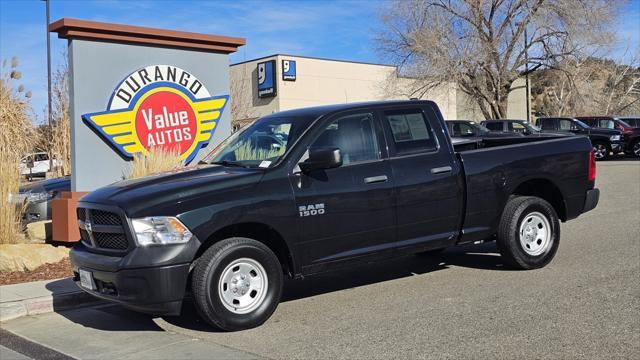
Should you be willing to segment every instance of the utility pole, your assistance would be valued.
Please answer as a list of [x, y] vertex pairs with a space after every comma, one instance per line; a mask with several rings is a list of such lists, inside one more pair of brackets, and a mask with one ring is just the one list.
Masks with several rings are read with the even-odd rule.
[[531, 122], [530, 99], [530, 91], [529, 76], [529, 72], [528, 61], [529, 63], [528, 54], [528, 41], [527, 30], [526, 25], [524, 29], [525, 63], [525, 74], [526, 96], [525, 94], [526, 100], [526, 114], [527, 116], [526, 121]]

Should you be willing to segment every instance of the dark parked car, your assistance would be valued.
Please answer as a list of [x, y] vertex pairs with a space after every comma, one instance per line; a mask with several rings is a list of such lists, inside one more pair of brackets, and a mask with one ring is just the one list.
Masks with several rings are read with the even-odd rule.
[[45, 180], [28, 184], [21, 187], [18, 195], [13, 196], [14, 202], [22, 203], [26, 201], [26, 207], [22, 220], [24, 224], [32, 222], [51, 219], [51, 200], [59, 196], [60, 192], [66, 191], [70, 191], [71, 185], [70, 177], [57, 178]]
[[503, 119], [499, 120], [489, 120], [483, 121], [480, 123], [492, 132], [501, 133], [507, 133], [516, 134], [522, 136], [547, 137], [554, 136], [566, 136], [566, 134], [546, 132], [544, 133], [537, 127], [526, 120], [514, 119]]
[[579, 120], [574, 118], [556, 117], [541, 117], [536, 120], [536, 124], [544, 132], [562, 132], [588, 136], [591, 141], [595, 152], [596, 158], [600, 160], [608, 158], [611, 152], [616, 153], [622, 152], [624, 148], [622, 138], [622, 132], [614, 129], [607, 129], [593, 128]]
[[[577, 117], [575, 118], [594, 128], [615, 129], [622, 132], [624, 147], [624, 153], [640, 157], [640, 128], [632, 126], [626, 121], [619, 117], [593, 116], [588, 117]], [[628, 118], [632, 120], [634, 118]]]
[[[439, 109], [432, 101], [392, 101], [325, 106], [280, 112], [266, 116], [231, 137], [206, 158], [210, 163], [182, 171], [115, 183], [84, 195], [77, 208], [82, 241], [70, 252], [76, 281], [83, 290], [97, 297], [155, 314], [178, 315], [186, 292], [190, 291], [200, 315], [209, 323], [224, 330], [238, 330], [259, 326], [271, 316], [280, 301], [284, 276], [301, 279], [314, 274], [371, 262], [495, 238], [505, 263], [516, 269], [542, 268], [552, 260], [560, 243], [560, 221], [569, 221], [597, 206], [600, 191], [594, 187], [596, 171], [592, 145], [586, 137], [537, 138], [521, 137], [482, 139], [483, 148], [455, 152]], [[270, 147], [257, 149], [249, 157], [245, 147], [255, 134], [271, 128], [287, 134], [281, 150], [275, 155]]]
[[503, 132], [492, 132], [484, 126], [478, 123], [468, 120], [447, 120], [446, 122], [447, 128], [451, 137], [468, 138], [506, 137], [521, 136], [518, 134]]

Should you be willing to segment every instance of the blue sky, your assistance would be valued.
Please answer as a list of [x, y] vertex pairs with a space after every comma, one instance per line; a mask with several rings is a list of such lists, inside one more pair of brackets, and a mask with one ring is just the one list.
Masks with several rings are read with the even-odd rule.
[[[215, 34], [245, 37], [248, 43], [231, 56], [232, 63], [276, 53], [280, 53], [382, 63], [388, 63], [376, 50], [375, 36], [379, 29], [378, 16], [380, 9], [386, 5], [382, 0], [299, 1], [172, 1], [168, 0], [144, 1], [105, 0], [99, 1], [51, 0], [51, 21], [67, 17]], [[46, 63], [45, 6], [41, 0], [0, 0], [0, 58], [19, 57], [23, 77], [21, 82], [33, 92], [32, 107], [40, 117], [46, 104]], [[618, 53], [628, 44], [637, 50], [640, 39], [640, 0], [631, 0], [624, 10], [619, 22], [618, 34], [622, 40], [618, 46]], [[52, 58], [55, 66], [61, 59], [67, 40], [58, 39], [54, 34], [52, 38]]]

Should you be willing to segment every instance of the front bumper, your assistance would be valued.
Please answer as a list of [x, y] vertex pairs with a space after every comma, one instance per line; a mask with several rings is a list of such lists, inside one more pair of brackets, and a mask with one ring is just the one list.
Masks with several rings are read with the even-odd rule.
[[599, 196], [600, 194], [599, 189], [595, 188], [594, 189], [588, 190], [586, 194], [585, 202], [583, 210], [583, 214], [589, 211], [594, 209], [597, 205], [599, 201]]
[[[82, 244], [71, 250], [70, 255], [74, 273], [74, 280], [81, 289], [99, 298], [118, 303], [138, 311], [161, 315], [179, 315], [187, 284], [190, 265], [189, 263], [133, 268], [121, 268], [121, 264], [125, 258], [92, 253], [88, 251]], [[92, 290], [82, 287], [79, 280], [79, 269], [87, 270], [92, 273], [96, 289]]]

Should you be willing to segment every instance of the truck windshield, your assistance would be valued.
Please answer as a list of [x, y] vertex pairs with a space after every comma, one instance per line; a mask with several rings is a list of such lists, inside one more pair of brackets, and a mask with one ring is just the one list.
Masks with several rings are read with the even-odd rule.
[[522, 121], [522, 124], [530, 131], [534, 133], [537, 133], [541, 131], [541, 129], [535, 125], [527, 121]]
[[485, 134], [491, 132], [488, 128], [483, 125], [477, 123], [471, 122], [468, 124], [475, 128], [480, 132]]
[[276, 164], [309, 124], [306, 120], [293, 117], [264, 117], [233, 134], [206, 156], [203, 161], [210, 164], [220, 164], [226, 166], [253, 167], [267, 168]]

